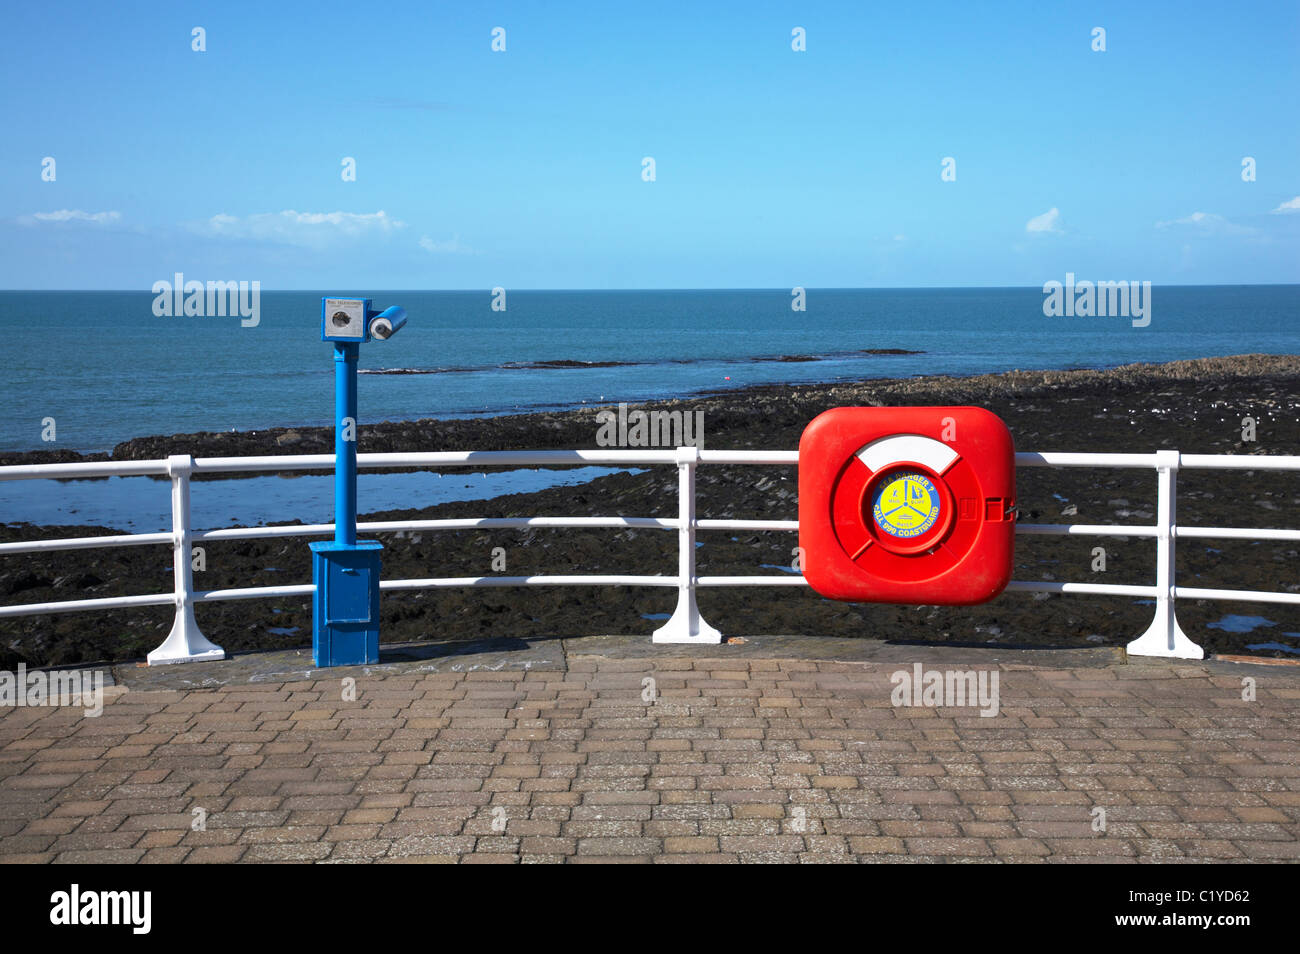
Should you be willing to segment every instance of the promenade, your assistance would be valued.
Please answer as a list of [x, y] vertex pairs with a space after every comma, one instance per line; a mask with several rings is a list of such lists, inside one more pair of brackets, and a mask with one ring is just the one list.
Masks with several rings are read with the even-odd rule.
[[[1035, 650], [899, 645], [866, 640], [769, 637], [711, 647], [653, 646], [641, 636], [387, 646], [379, 667], [314, 671], [309, 651], [248, 654], [223, 663], [113, 667], [101, 715], [89, 718], [80, 707], [0, 707], [0, 862], [995, 862], [1294, 861], [1300, 858], [1300, 667], [1127, 659], [1119, 649]], [[996, 714], [982, 715], [979, 706], [894, 706], [894, 673], [983, 671], [986, 684], [996, 675]]]

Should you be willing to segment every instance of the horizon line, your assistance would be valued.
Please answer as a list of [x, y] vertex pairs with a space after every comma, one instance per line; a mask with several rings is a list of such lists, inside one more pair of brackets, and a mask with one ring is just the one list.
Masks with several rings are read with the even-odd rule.
[[[700, 286], [588, 288], [566, 287], [519, 287], [501, 286], [509, 292], [683, 292], [770, 291], [788, 293], [795, 287], [819, 291], [884, 291], [1015, 290], [1043, 291], [1040, 285], [920, 285], [898, 286], [808, 286]], [[151, 290], [138, 287], [102, 287], [98, 288], [0, 288], [0, 293], [86, 293], [113, 292], [157, 294]], [[1178, 284], [1150, 282], [1152, 287], [1175, 288], [1235, 288], [1300, 287], [1300, 281], [1275, 282], [1234, 282]], [[354, 286], [367, 287], [386, 292], [484, 293], [484, 287], [464, 288], [441, 288]], [[316, 288], [262, 288], [259, 282], [259, 292], [318, 293]], [[1129, 284], [1141, 284], [1144, 280], [1130, 280]], [[1094, 283], [1099, 280], [1085, 278], [1080, 280]]]

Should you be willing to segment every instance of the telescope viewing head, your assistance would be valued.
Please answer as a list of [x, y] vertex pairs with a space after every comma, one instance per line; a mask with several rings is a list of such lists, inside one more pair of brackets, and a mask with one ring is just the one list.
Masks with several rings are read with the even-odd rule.
[[321, 337], [323, 341], [357, 343], [363, 343], [373, 340], [387, 340], [400, 331], [407, 321], [405, 309], [400, 306], [392, 306], [380, 312], [373, 309], [371, 299], [326, 297], [322, 301]]

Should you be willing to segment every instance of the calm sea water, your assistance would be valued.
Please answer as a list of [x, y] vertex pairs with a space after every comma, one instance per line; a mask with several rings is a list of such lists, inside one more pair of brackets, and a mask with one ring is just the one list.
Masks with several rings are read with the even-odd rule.
[[[592, 403], [656, 399], [759, 383], [820, 381], [942, 373], [963, 374], [1019, 368], [1093, 367], [1249, 352], [1300, 352], [1300, 285], [1272, 286], [1156, 287], [1149, 328], [1134, 328], [1127, 318], [1047, 318], [1041, 289], [808, 290], [806, 312], [792, 312], [790, 290], [508, 292], [506, 311], [492, 311], [489, 292], [338, 291], [408, 308], [409, 326], [391, 340], [362, 346], [361, 367], [373, 372], [391, 368], [420, 373], [363, 375], [360, 387], [361, 421], [498, 414]], [[0, 292], [4, 371], [0, 378], [0, 450], [42, 449], [42, 419], [54, 417], [58, 448], [102, 452], [133, 436], [332, 423], [332, 348], [319, 340], [319, 293], [262, 292], [259, 325], [247, 329], [232, 317], [155, 317], [150, 292], [8, 292]], [[918, 355], [869, 355], [864, 350], [893, 348], [925, 352]]]

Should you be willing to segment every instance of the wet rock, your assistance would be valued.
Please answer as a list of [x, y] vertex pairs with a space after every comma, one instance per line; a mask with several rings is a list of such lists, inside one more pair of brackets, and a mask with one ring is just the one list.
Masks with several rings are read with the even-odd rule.
[[69, 588], [88, 589], [103, 584], [104, 580], [92, 573], [73, 573], [63, 575], [55, 578], [52, 584], [54, 588]]
[[[1300, 358], [1276, 355], [1112, 369], [753, 388], [699, 396], [679, 406], [705, 411], [706, 448], [793, 449], [806, 422], [833, 406], [975, 404], [1006, 419], [1020, 450], [1110, 452], [1167, 446], [1189, 453], [1227, 453], [1240, 438], [1240, 410], [1269, 399], [1283, 409], [1269, 425], [1268, 453], [1295, 453], [1300, 444]], [[981, 607], [921, 607], [830, 602], [801, 587], [702, 588], [698, 597], [704, 618], [728, 636], [781, 633], [849, 639], [867, 637], [914, 642], [970, 641], [978, 626], [1000, 645], [1124, 645], [1151, 623], [1152, 606], [1123, 597], [1008, 593]], [[385, 591], [380, 615], [384, 642], [426, 639], [635, 633], [647, 639], [658, 623], [642, 616], [671, 613], [677, 598], [672, 588], [515, 587]], [[675, 531], [529, 528], [381, 534], [385, 580], [490, 575], [493, 547], [505, 548], [509, 574], [675, 574], [677, 564]], [[175, 614], [169, 606], [0, 619], [0, 666], [138, 659], [162, 642]], [[0, 602], [11, 604], [52, 599], [168, 592], [171, 562], [166, 546], [20, 554], [0, 558]], [[678, 480], [672, 466], [537, 493], [364, 515], [374, 520], [560, 515], [676, 517]], [[595, 447], [595, 408], [481, 420], [362, 423], [362, 451]], [[1064, 497], [1083, 514], [1151, 516], [1155, 501], [1154, 471], [1027, 467], [1016, 476], [1021, 521], [1055, 522]], [[1018, 537], [1014, 578], [1036, 580], [1046, 565], [1060, 581], [1141, 582], [1153, 577], [1155, 542], [1147, 537]], [[1232, 474], [1183, 469], [1178, 476], [1180, 525], [1276, 527], [1292, 524], [1286, 515], [1255, 503], [1293, 500], [1297, 474], [1259, 471], [1244, 484]], [[1295, 543], [1290, 541], [1212, 541], [1217, 555], [1180, 541], [1178, 578], [1213, 588], [1300, 591], [1293, 574]], [[195, 613], [205, 634], [229, 651], [304, 647], [311, 638], [311, 601], [295, 597], [199, 604]], [[700, 518], [793, 519], [798, 509], [794, 468], [705, 465], [697, 471], [697, 507]], [[208, 542], [207, 569], [194, 575], [199, 590], [310, 581], [308, 538]], [[114, 449], [116, 459], [283, 453], [330, 453], [332, 429], [297, 427], [268, 431], [138, 438]], [[782, 574], [793, 558], [794, 532], [703, 532], [697, 554], [700, 575]], [[1182, 628], [1208, 651], [1247, 653], [1257, 637], [1207, 628], [1226, 614], [1252, 612], [1227, 602], [1179, 600]], [[0, 525], [0, 541], [96, 535], [107, 528]], [[1277, 605], [1279, 632], [1300, 632], [1300, 609]], [[1091, 571], [1095, 546], [1106, 549], [1107, 573]], [[1138, 437], [1131, 420], [1147, 422], [1149, 434]], [[670, 401], [645, 406], [672, 409]]]
[[53, 585], [53, 579], [46, 575], [29, 571], [21, 571], [5, 579], [0, 577], [0, 589], [9, 594], [13, 594], [27, 591], [47, 588]]

